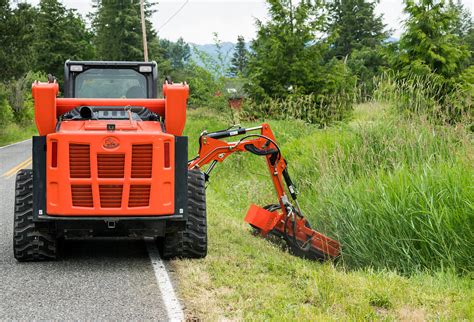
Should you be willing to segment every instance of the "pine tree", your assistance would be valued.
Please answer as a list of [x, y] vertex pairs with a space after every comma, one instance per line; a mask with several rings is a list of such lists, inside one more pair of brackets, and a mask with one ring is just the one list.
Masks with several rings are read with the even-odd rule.
[[246, 45], [245, 40], [243, 36], [238, 36], [237, 41], [237, 45], [236, 43], [235, 50], [231, 62], [230, 72], [232, 76], [244, 75], [247, 67], [248, 59], [248, 51]]
[[460, 36], [453, 32], [455, 26], [459, 19], [459, 13], [454, 10], [443, 0], [421, 0], [417, 1], [409, 0], [405, 0], [405, 12], [408, 16], [404, 26], [406, 30], [402, 36], [400, 42], [401, 55], [397, 65], [399, 69], [418, 74], [435, 73], [445, 78], [457, 77], [465, 67], [470, 55], [468, 49], [462, 42]]
[[182, 39], [184, 38], [180, 38], [175, 42], [165, 39], [160, 39], [159, 42], [160, 49], [164, 50], [163, 51], [163, 59], [169, 60], [171, 68], [175, 70], [178, 69], [183, 69], [189, 60], [191, 56], [191, 50], [189, 45]]
[[378, 1], [358, 0], [334, 0], [328, 4], [329, 20], [329, 26], [328, 31], [331, 36], [330, 40], [332, 49], [331, 54], [339, 58], [344, 58], [352, 53], [353, 50], [359, 50], [363, 48], [374, 48], [382, 43], [388, 36], [388, 32], [384, 31], [385, 27], [381, 15], [377, 16], [375, 13], [375, 7]]
[[26, 3], [18, 3], [15, 9], [11, 8], [8, 0], [0, 0], [0, 35], [0, 80], [8, 80], [12, 78], [18, 78], [32, 68], [34, 61], [34, 51], [32, 45], [34, 41], [34, 25], [37, 12], [35, 8]]
[[304, 92], [306, 87], [312, 88], [313, 78], [320, 69], [321, 58], [318, 51], [307, 44], [314, 44], [317, 30], [322, 28], [322, 20], [320, 15], [321, 5], [313, 4], [309, 1], [301, 1], [297, 6], [290, 0], [268, 0], [270, 18], [267, 23], [257, 20], [257, 37], [251, 44], [252, 52], [249, 59], [250, 78], [251, 84], [248, 89], [254, 98], [275, 97], [282, 97], [290, 94], [288, 89], [297, 87]]
[[35, 26], [35, 34], [34, 49], [36, 54], [35, 69], [46, 73], [51, 73], [61, 80], [63, 77], [64, 63], [67, 59], [76, 60], [87, 60], [92, 58], [94, 53], [91, 43], [91, 34], [86, 28], [85, 23], [81, 17], [73, 10], [67, 9], [57, 0], [41, 0], [39, 6], [39, 11]]
[[[141, 26], [140, 1], [136, 0], [105, 1], [95, 0], [94, 4], [95, 12], [90, 17], [92, 20], [92, 26], [95, 33], [94, 43], [96, 47], [97, 58], [101, 60], [134, 61], [143, 61], [144, 57]], [[160, 52], [158, 46], [158, 41], [156, 32], [153, 28], [149, 19], [153, 13], [152, 4], [145, 2], [145, 12], [149, 58], [159, 60]]]

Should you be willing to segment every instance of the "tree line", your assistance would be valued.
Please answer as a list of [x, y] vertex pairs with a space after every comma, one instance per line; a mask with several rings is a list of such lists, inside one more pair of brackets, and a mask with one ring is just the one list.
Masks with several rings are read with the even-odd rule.
[[[191, 59], [191, 46], [181, 39], [175, 42], [159, 38], [150, 19], [158, 6], [146, 0], [145, 7], [149, 58], [156, 61], [161, 75], [171, 75], [175, 80], [187, 80], [192, 88], [191, 105], [226, 105], [221, 94], [229, 87], [237, 87], [248, 103], [244, 109], [248, 117], [287, 116], [298, 117], [312, 123], [325, 123], [346, 118], [354, 102], [366, 100], [383, 93], [381, 81], [389, 79], [392, 87], [414, 86], [423, 87], [425, 100], [450, 111], [455, 116], [462, 112], [473, 93], [474, 71], [473, 63], [474, 31], [471, 14], [457, 0], [404, 0], [405, 21], [403, 34], [399, 40], [389, 39], [392, 31], [387, 29], [382, 17], [374, 12], [379, 1], [361, 0], [267, 0], [269, 20], [264, 21], [256, 20], [257, 37], [247, 43], [240, 35], [229, 67], [220, 53], [217, 59], [198, 53], [204, 64], [198, 64]], [[54, 74], [61, 82], [64, 61], [68, 59], [85, 60], [143, 60], [143, 55], [139, 1], [93, 1], [93, 11], [86, 17], [89, 23], [73, 9], [67, 9], [59, 0], [41, 0], [37, 6], [26, 3], [13, 4], [6, 0], [0, 0], [0, 84], [0, 106], [12, 105], [13, 114], [22, 109], [14, 106], [18, 100], [11, 89], [32, 75]], [[427, 92], [424, 85], [434, 83], [432, 90]], [[216, 48], [220, 48], [216, 36]]]

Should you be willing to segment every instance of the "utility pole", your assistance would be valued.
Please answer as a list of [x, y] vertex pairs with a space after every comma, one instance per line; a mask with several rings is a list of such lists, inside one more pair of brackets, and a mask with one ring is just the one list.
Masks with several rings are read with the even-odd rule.
[[141, 16], [142, 36], [143, 41], [144, 61], [147, 62], [148, 62], [148, 51], [147, 46], [146, 27], [145, 21], [144, 6], [144, 0], [141, 0], [140, 5]]

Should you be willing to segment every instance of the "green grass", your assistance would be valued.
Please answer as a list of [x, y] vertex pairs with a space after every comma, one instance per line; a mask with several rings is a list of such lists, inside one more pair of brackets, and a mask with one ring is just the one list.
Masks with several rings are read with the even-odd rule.
[[5, 125], [0, 128], [0, 146], [8, 145], [9, 144], [28, 139], [37, 134], [36, 126], [33, 123], [29, 125], [25, 126], [20, 126], [15, 123], [10, 123]]
[[[219, 318], [242, 319], [306, 320], [329, 319], [402, 319], [409, 320], [432, 319], [474, 319], [473, 283], [471, 278], [473, 258], [473, 197], [472, 139], [464, 128], [436, 127], [421, 118], [409, 120], [393, 116], [387, 107], [371, 104], [357, 107], [351, 122], [322, 130], [299, 121], [269, 121], [289, 163], [289, 168], [301, 191], [301, 203], [314, 227], [340, 240], [343, 246], [343, 258], [337, 265], [313, 262], [294, 257], [264, 239], [253, 237], [243, 219], [250, 202], [265, 205], [276, 201], [263, 159], [249, 154], [234, 155], [216, 168], [207, 191], [209, 242], [209, 254], [206, 259], [195, 261], [181, 260], [173, 261], [180, 281], [180, 292], [190, 316], [212, 320]], [[207, 110], [190, 111], [186, 132], [190, 137], [190, 158], [197, 150], [197, 138], [202, 129], [217, 130], [229, 126], [226, 121]]]

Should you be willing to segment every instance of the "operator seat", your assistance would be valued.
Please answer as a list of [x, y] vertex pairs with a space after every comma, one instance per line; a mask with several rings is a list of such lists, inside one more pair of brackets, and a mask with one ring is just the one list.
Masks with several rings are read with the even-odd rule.
[[146, 98], [145, 91], [139, 86], [134, 86], [130, 88], [129, 88], [126, 93], [126, 98], [132, 98], [130, 99], [137, 98]]

